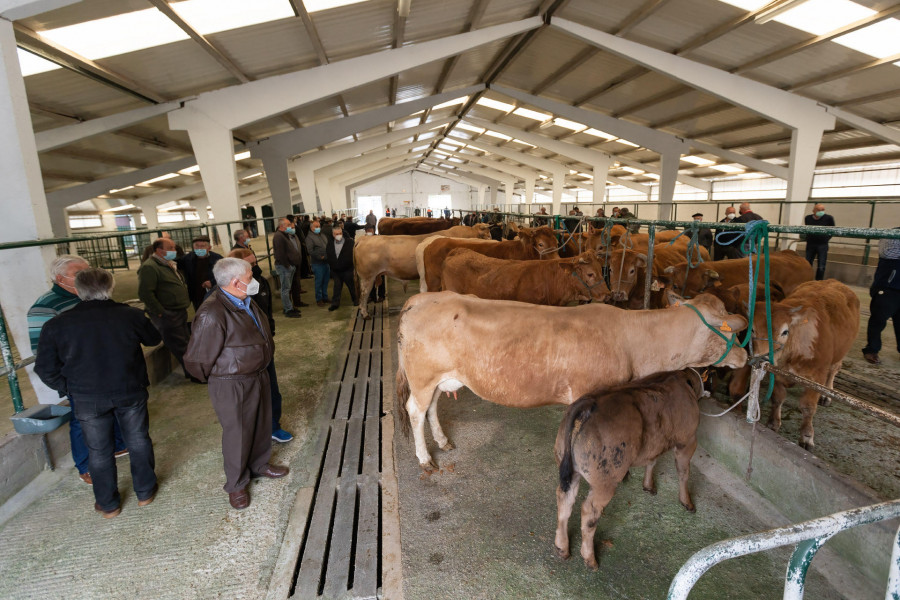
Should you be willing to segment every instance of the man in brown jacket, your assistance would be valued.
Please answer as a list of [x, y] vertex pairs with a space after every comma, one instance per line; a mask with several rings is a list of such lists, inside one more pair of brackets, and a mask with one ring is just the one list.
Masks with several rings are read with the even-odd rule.
[[192, 334], [184, 359], [186, 368], [198, 379], [208, 382], [211, 402], [223, 429], [222, 449], [226, 479], [225, 489], [233, 508], [242, 509], [249, 506], [250, 498], [247, 487], [251, 477], [279, 478], [288, 474], [288, 468], [270, 464], [272, 426], [271, 417], [270, 384], [267, 368], [273, 357], [274, 343], [266, 317], [251, 298], [259, 289], [248, 262], [235, 258], [226, 258], [217, 262], [213, 270], [218, 289], [207, 298], [196, 313], [192, 326]]

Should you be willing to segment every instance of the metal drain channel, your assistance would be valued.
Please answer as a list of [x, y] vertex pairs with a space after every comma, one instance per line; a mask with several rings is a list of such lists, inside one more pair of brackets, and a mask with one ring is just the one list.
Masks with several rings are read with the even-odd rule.
[[348, 346], [338, 357], [344, 368], [335, 370], [339, 380], [327, 382], [325, 402], [331, 418], [320, 430], [321, 462], [305, 524], [288, 597], [297, 599], [328, 598], [373, 599], [379, 597], [382, 584], [382, 509], [381, 470], [383, 399], [382, 375], [385, 343], [384, 312], [381, 306], [376, 306], [369, 321], [356, 317]]

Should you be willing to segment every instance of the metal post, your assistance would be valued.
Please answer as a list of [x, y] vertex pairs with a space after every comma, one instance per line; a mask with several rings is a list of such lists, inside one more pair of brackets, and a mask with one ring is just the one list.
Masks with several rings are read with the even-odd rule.
[[820, 547], [833, 536], [828, 535], [805, 540], [798, 543], [788, 563], [785, 579], [784, 599], [802, 599], [804, 594], [805, 582], [808, 570]]
[[646, 310], [649, 309], [650, 295], [651, 281], [653, 277], [653, 261], [655, 237], [655, 225], [649, 225], [648, 238], [648, 248], [644, 296], [644, 304], [643, 308]]
[[[779, 224], [782, 224], [783, 211], [784, 203], [779, 203], [779, 215], [778, 220]], [[778, 248], [780, 241], [780, 232], [776, 232], [776, 242], [775, 247]]]
[[[865, 245], [862, 263], [863, 265], [867, 265], [870, 254], [870, 238], [865, 238]], [[875, 206], [875, 202], [871, 200], [870, 205], [870, 217], [868, 227], [872, 228], [874, 221]]]
[[[273, 272], [272, 254], [269, 240], [268, 233], [264, 231], [264, 238], [266, 242], [267, 256], [268, 263], [269, 265], [270, 273]], [[301, 254], [302, 257], [302, 251]], [[273, 224], [274, 226], [274, 221]]]
[[5, 318], [3, 314], [2, 307], [0, 307], [0, 351], [2, 351], [3, 362], [5, 367], [8, 372], [7, 375], [8, 380], [15, 413], [21, 413], [24, 409], [23, 402], [17, 374], [5, 323]]

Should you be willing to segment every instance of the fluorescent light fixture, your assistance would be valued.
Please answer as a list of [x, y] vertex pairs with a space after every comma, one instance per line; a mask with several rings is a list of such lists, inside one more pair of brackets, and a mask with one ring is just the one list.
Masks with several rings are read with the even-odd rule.
[[843, 26], [874, 14], [874, 11], [849, 0], [807, 0], [798, 5], [785, 4], [792, 6], [784, 12], [768, 19], [757, 18], [756, 23], [763, 23], [770, 19], [778, 22], [815, 35], [821, 35], [836, 30]]
[[491, 130], [486, 130], [484, 134], [488, 136], [495, 137], [507, 141], [511, 141], [513, 138], [510, 136], [505, 135], [501, 133], [495, 132]]
[[653, 179], [658, 180], [660, 179], [660, 175], [653, 173], [644, 173], [642, 176]]
[[615, 143], [618, 143], [637, 148], [641, 147], [639, 145], [629, 141], [622, 138], [615, 139]]
[[127, 204], [120, 206], [107, 209], [106, 209], [102, 212], [117, 212], [131, 209], [136, 208], [134, 204]]
[[470, 124], [464, 121], [460, 121], [462, 122], [457, 123], [455, 127], [461, 129], [470, 131], [475, 132], [480, 134], [485, 132], [485, 129]]
[[244, 160], [250, 158], [250, 151], [245, 151], [234, 155], [234, 160], [237, 161]]
[[147, 180], [136, 184], [137, 186], [146, 187], [153, 183], [155, 183], [180, 176], [176, 173], [169, 173], [149, 180]]
[[181, 2], [170, 3], [171, 8], [176, 12], [201, 35], [206, 35], [276, 20], [295, 17], [294, 13], [289, 4], [279, 0], [254, 0], [252, 10], [248, 10], [247, 0], [186, 0]]
[[646, 172], [643, 170], [628, 166], [623, 166], [619, 169], [635, 174], [642, 174]]
[[682, 156], [680, 160], [686, 162], [694, 164], [700, 166], [708, 166], [714, 164], [714, 161], [703, 158], [696, 156]]
[[303, 0], [303, 3], [307, 10], [307, 11], [311, 13], [338, 7], [359, 3], [367, 0]]
[[244, 180], [252, 178], [259, 177], [263, 175], [263, 173], [259, 172], [261, 173], [256, 173], [245, 176], [240, 178], [242, 180]]
[[835, 38], [834, 42], [876, 58], [884, 58], [900, 52], [900, 20], [891, 18], [871, 25], [851, 33]]
[[451, 100], [445, 102], [434, 106], [432, 110], [438, 110], [443, 108], [447, 108], [453, 106], [459, 105], [464, 103], [468, 100], [469, 96], [465, 96]]
[[538, 147], [536, 145], [532, 144], [516, 138], [515, 138], [511, 141], [534, 148]]
[[133, 186], [129, 186], [122, 188], [109, 190], [109, 193], [114, 194], [112, 193], [117, 193], [131, 189], [132, 189], [136, 186], [131, 185]]
[[520, 107], [515, 109], [512, 114], [514, 114], [542, 122], [547, 121], [553, 118], [553, 115], [548, 114], [539, 112], [529, 109]]
[[553, 123], [558, 126], [569, 129], [573, 131], [581, 131], [587, 128], [587, 126], [580, 123], [561, 118], [553, 118]]
[[54, 63], [39, 56], [18, 48], [17, 49], [17, 54], [21, 72], [23, 77], [50, 71], [61, 67]]
[[583, 133], [608, 140], [615, 139], [615, 136], [611, 135], [599, 130], [592, 128], [588, 128], [581, 133]]
[[199, 165], [193, 165], [195, 166], [188, 167], [180, 170], [177, 172], [183, 175], [189, 175], [198, 172], [200, 169]]
[[483, 97], [477, 101], [477, 104], [483, 106], [497, 110], [507, 113], [512, 111], [516, 108], [513, 105]]
[[742, 173], [747, 170], [743, 167], [732, 164], [724, 164], [722, 165], [711, 165], [710, 168], [726, 173], [731, 174]]

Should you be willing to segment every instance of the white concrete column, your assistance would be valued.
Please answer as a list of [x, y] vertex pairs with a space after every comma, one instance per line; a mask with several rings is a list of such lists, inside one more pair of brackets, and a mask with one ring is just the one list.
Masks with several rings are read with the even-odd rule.
[[267, 179], [272, 195], [274, 215], [284, 216], [292, 212], [292, 203], [289, 174], [287, 161], [283, 158], [266, 154], [263, 158], [263, 164]]
[[[484, 206], [487, 189], [487, 185], [478, 185], [478, 206], [479, 208]], [[492, 188], [495, 186], [491, 186]]]
[[490, 204], [494, 205], [497, 203], [498, 191], [498, 186], [491, 186], [490, 191]]
[[592, 201], [595, 203], [601, 203], [605, 200], [606, 192], [606, 185], [608, 173], [612, 162], [611, 156], [607, 155], [603, 155], [596, 158], [592, 165], [593, 182]]
[[565, 179], [564, 175], [554, 174], [552, 189], [552, 214], [556, 215], [561, 214], [561, 200], [564, 187]]
[[[0, 162], [2, 166], [4, 190], [0, 213], [4, 225], [0, 230], [0, 243], [52, 238], [52, 234], [26, 92], [18, 61], [13, 26], [10, 21], [0, 19]], [[0, 288], [0, 303], [11, 338], [21, 357], [32, 356], [25, 314], [37, 298], [50, 288], [48, 266], [55, 256], [55, 247], [49, 246], [0, 251], [0, 280], [5, 282]], [[44, 386], [29, 367], [27, 373], [41, 403], [56, 403], [60, 401], [57, 393]], [[63, 209], [62, 221], [65, 228], [65, 213]]]
[[148, 200], [135, 200], [133, 202], [142, 212], [148, 228], [152, 230], [159, 227], [157, 207], [158, 205], [156, 201]]
[[671, 219], [673, 210], [673, 206], [674, 192], [678, 175], [681, 154], [677, 152], [669, 152], [661, 155], [661, 174], [659, 188], [659, 204], [658, 219], [663, 220]]
[[529, 206], [533, 204], [534, 197], [535, 183], [537, 182], [532, 178], [528, 178], [524, 180], [525, 186], [525, 203]]
[[806, 204], [809, 200], [814, 176], [814, 172], [824, 129], [809, 126], [795, 129], [792, 133], [790, 161], [786, 196], [787, 210], [783, 216], [784, 224], [797, 225], [803, 225], [806, 212]]
[[[294, 172], [298, 182], [301, 200], [307, 212], [318, 212], [321, 208], [318, 202], [314, 170], [306, 165], [300, 163]], [[296, 160], [293, 164], [292, 165], [296, 164]]]
[[67, 237], [69, 233], [68, 224], [68, 218], [67, 207], [60, 205], [51, 206], [48, 204], [47, 208], [49, 215], [52, 237], [60, 238]]

